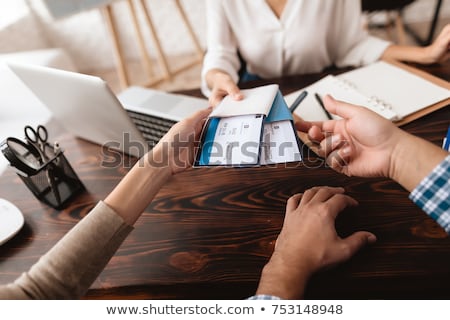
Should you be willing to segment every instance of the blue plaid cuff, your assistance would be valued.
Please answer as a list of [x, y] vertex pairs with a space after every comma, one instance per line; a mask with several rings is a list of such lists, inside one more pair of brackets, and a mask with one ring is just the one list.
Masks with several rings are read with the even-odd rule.
[[450, 155], [440, 164], [425, 178], [421, 182], [410, 194], [409, 198], [439, 224], [444, 228], [447, 233], [450, 233]]

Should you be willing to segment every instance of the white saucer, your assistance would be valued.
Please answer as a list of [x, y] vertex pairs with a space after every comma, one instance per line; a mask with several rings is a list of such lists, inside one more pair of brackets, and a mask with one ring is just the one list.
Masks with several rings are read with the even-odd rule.
[[0, 245], [6, 242], [19, 232], [22, 227], [24, 223], [24, 219], [23, 215], [19, 209], [15, 205], [8, 201], [4, 199], [0, 199]]

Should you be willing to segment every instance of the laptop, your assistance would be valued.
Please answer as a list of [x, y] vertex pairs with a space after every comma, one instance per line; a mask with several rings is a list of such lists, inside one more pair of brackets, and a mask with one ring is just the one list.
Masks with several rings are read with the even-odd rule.
[[133, 156], [140, 157], [154, 146], [172, 125], [199, 110], [208, 107], [207, 99], [198, 98], [139, 87], [130, 87], [117, 96], [112, 92], [105, 81], [98, 77], [41, 66], [16, 64], [9, 64], [10, 68], [22, 81], [43, 103], [52, 113], [54, 117], [69, 131], [78, 137], [125, 153]]

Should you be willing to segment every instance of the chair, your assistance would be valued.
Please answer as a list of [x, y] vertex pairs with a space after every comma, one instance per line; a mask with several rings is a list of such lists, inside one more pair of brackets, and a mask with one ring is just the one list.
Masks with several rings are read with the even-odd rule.
[[[405, 29], [402, 17], [402, 12], [404, 8], [414, 2], [416, 0], [361, 0], [362, 10], [363, 12], [368, 14], [369, 16], [375, 13], [382, 12], [386, 12], [387, 23], [381, 27], [385, 27], [390, 38], [393, 40], [392, 33], [392, 27], [394, 24], [397, 31], [397, 42], [400, 44], [405, 44], [406, 40]], [[380, 27], [380, 25], [371, 25], [369, 22], [368, 28], [375, 27]]]
[[[186, 13], [179, 0], [174, 0], [174, 5], [180, 16], [196, 49], [196, 58], [191, 62], [175, 70], [171, 70], [168, 63], [167, 58], [163, 50], [154, 24], [146, 0], [126, 0], [128, 6], [139, 47], [142, 63], [145, 71], [150, 80], [143, 85], [150, 87], [155, 85], [165, 80], [170, 80], [172, 76], [185, 70], [194, 65], [202, 62], [204, 52], [189, 20]], [[122, 89], [127, 88], [130, 84], [126, 63], [118, 34], [118, 29], [112, 9], [112, 3], [102, 8], [104, 17], [112, 42], [116, 63], [116, 67]], [[158, 63], [163, 73], [162, 77], [154, 78], [152, 67], [151, 59], [147, 51], [141, 25], [138, 20], [138, 14], [140, 9], [143, 13], [145, 23], [150, 32], [150, 34], [155, 45]]]

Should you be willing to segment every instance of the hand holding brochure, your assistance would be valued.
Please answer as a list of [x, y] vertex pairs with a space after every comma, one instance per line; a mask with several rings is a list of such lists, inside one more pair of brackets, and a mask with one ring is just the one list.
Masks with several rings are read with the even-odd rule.
[[270, 111], [278, 91], [278, 85], [268, 85], [251, 89], [241, 90], [241, 93], [244, 95], [244, 99], [238, 101], [234, 100], [231, 96], [227, 95], [215, 109], [211, 113], [210, 117], [225, 117], [255, 114], [261, 114], [267, 116]]
[[245, 98], [238, 102], [227, 96], [213, 111], [205, 125], [201, 138], [199, 151], [196, 158], [194, 167], [205, 166], [254, 166], [301, 161], [300, 142], [294, 128], [292, 116], [276, 84], [241, 91]]

